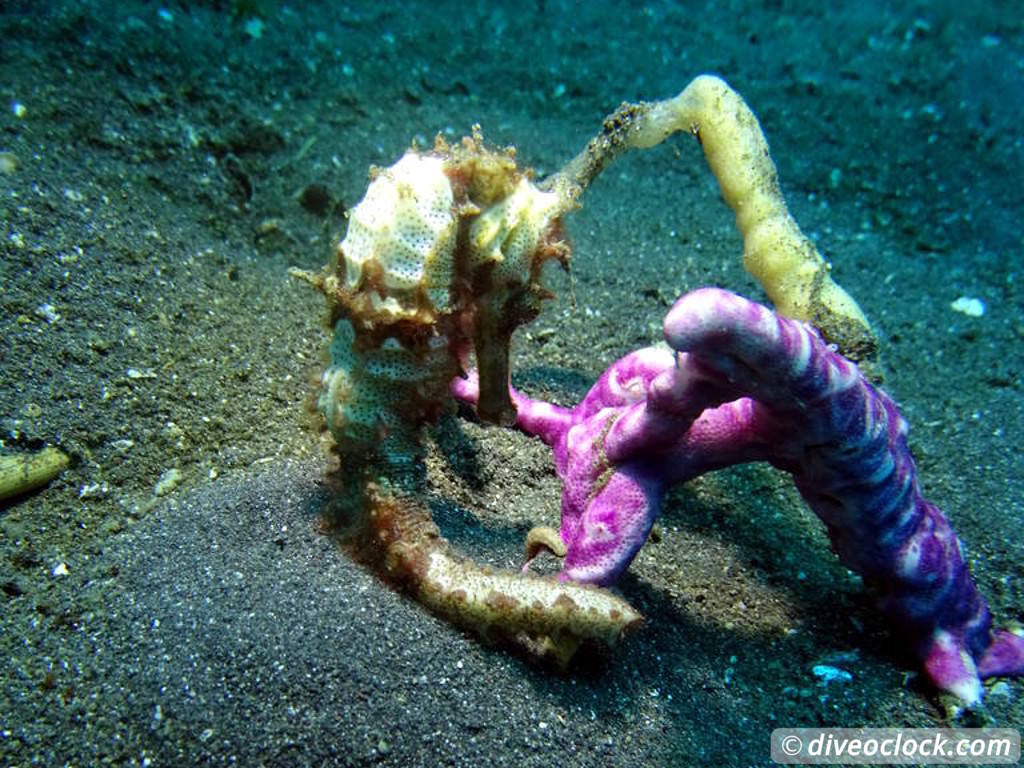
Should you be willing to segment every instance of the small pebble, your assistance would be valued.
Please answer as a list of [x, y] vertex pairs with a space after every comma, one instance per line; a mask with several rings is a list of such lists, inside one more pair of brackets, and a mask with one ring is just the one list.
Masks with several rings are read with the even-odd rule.
[[261, 39], [264, 31], [264, 23], [259, 17], [254, 17], [247, 20], [244, 25], [244, 30], [247, 36], [255, 40]]
[[52, 324], [57, 322], [61, 319], [61, 315], [56, 310], [52, 304], [47, 303], [39, 306], [36, 310], [36, 314], [47, 322]]
[[14, 153], [7, 151], [2, 151], [0, 154], [0, 174], [7, 175], [14, 174], [17, 170], [19, 165], [17, 157]]
[[830, 665], [822, 664], [812, 666], [812, 674], [824, 684], [827, 685], [834, 682], [843, 683], [850, 683], [853, 679], [852, 674], [845, 670]]
[[971, 317], [980, 317], [984, 315], [986, 308], [984, 302], [980, 299], [962, 296], [951, 303], [950, 308], [955, 311]]
[[990, 688], [987, 694], [989, 700], [996, 698], [1005, 698], [1008, 700], [1013, 700], [1012, 691], [1009, 685], [1006, 681], [999, 681]]
[[182, 473], [176, 468], [172, 468], [163, 473], [154, 487], [153, 493], [157, 496], [162, 496], [170, 492], [182, 481], [183, 477]]

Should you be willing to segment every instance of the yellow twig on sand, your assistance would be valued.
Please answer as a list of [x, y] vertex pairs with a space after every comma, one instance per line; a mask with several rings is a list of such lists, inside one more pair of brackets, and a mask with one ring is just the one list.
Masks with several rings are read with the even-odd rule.
[[18, 496], [46, 485], [64, 470], [69, 465], [69, 457], [59, 449], [51, 446], [33, 453], [0, 455], [0, 501]]

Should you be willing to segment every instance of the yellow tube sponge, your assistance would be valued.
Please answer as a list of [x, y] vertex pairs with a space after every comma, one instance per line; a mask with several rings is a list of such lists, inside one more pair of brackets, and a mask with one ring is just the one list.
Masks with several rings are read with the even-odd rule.
[[720, 78], [704, 74], [696, 78], [676, 97], [655, 103], [624, 104], [604, 121], [602, 132], [550, 183], [554, 189], [583, 188], [615, 157], [628, 149], [653, 147], [674, 133], [687, 130], [700, 141], [707, 161], [718, 182], [723, 198], [736, 214], [737, 225], [744, 239], [744, 267], [760, 282], [780, 313], [812, 323], [847, 356], [858, 360], [873, 359], [878, 343], [868, 321], [854, 299], [831, 278], [830, 267], [790, 214], [782, 194], [766, 140], [757, 119], [742, 97]]

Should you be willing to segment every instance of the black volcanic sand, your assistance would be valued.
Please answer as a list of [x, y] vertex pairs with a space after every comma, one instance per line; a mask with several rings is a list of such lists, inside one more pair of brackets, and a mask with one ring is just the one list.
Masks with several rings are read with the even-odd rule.
[[[8, 765], [477, 765], [510, 766], [765, 765], [776, 726], [1019, 726], [1024, 718], [1022, 683], [990, 681], [985, 712], [965, 713], [925, 684], [785, 477], [759, 465], [719, 472], [672, 492], [657, 531], [619, 587], [647, 620], [617, 651], [562, 676], [453, 630], [355, 564], [316, 524], [326, 502], [326, 446], [307, 405], [327, 345], [320, 296], [286, 275], [290, 264], [313, 270], [326, 262], [367, 182], [367, 167], [392, 163], [413, 140], [456, 139], [478, 122], [491, 142], [517, 145], [520, 159], [546, 175], [574, 154], [621, 100], [671, 96], [701, 71], [720, 72], [744, 95], [764, 123], [794, 215], [833, 261], [836, 277], [860, 302], [881, 334], [887, 386], [905, 410], [926, 493], [950, 514], [979, 584], [1001, 621], [1024, 620], [1022, 468], [1024, 297], [1021, 178], [1024, 113], [1024, 25], [1014, 3], [861, 3], [839, 12], [814, 2], [613, 5], [539, 1], [516, 13], [483, 3], [362, 4], [9, 2], [0, 8], [0, 136], [2, 440], [5, 453], [61, 445], [74, 463], [55, 483], [0, 510], [1, 763]], [[514, 339], [514, 380], [529, 393], [571, 404], [616, 356], [659, 339], [661, 318], [678, 293], [708, 283], [763, 297], [739, 264], [740, 240], [694, 141], [680, 136], [661, 148], [621, 159], [594, 184], [569, 224], [575, 250], [571, 279], [553, 269], [548, 281], [560, 297]], [[431, 504], [445, 534], [478, 560], [513, 569], [530, 526], [557, 523], [559, 487], [547, 448], [523, 435], [448, 417], [429, 433]], [[982, 299], [987, 311], [973, 318], [949, 307], [960, 296]], [[853, 677], [824, 686], [811, 668], [830, 663]]]

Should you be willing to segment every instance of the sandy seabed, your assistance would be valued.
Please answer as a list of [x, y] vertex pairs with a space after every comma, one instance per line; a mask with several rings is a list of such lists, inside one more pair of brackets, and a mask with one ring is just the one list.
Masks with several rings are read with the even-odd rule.
[[[475, 765], [506, 766], [768, 765], [770, 731], [781, 726], [1019, 726], [1024, 717], [1020, 682], [990, 681], [985, 711], [965, 714], [926, 685], [785, 477], [759, 465], [720, 472], [671, 492], [658, 531], [619, 586], [647, 621], [616, 653], [560, 675], [462, 634], [383, 585], [317, 530], [328, 458], [307, 405], [327, 344], [321, 296], [286, 275], [289, 265], [315, 270], [328, 261], [374, 164], [391, 164], [411, 142], [464, 136], [474, 124], [544, 176], [572, 156], [620, 101], [669, 97], [700, 72], [718, 72], [745, 96], [765, 127], [792, 211], [879, 330], [888, 389], [903, 406], [926, 493], [947, 512], [962, 539], [975, 576], [1000, 621], [1024, 620], [1021, 467], [1024, 291], [1021, 287], [1024, 24], [1011, 3], [867, 2], [836, 10], [809, 2], [672, 4], [533, 2], [517, 12], [489, 3], [368, 4], [12, 2], [0, 8], [0, 214], [1, 436], [5, 453], [59, 444], [74, 462], [50, 487], [0, 509], [0, 650], [0, 762], [10, 765]], [[682, 136], [655, 150], [622, 158], [595, 183], [568, 224], [574, 250], [572, 275], [549, 274], [557, 299], [514, 340], [514, 382], [528, 393], [571, 404], [615, 357], [659, 339], [662, 315], [683, 290], [715, 284], [763, 299], [739, 263], [740, 239], [695, 143]], [[547, 449], [529, 437], [450, 417], [430, 432], [431, 503], [441, 528], [461, 550], [498, 567], [516, 567], [526, 529], [557, 524], [560, 490]], [[811, 670], [822, 663], [848, 671], [852, 680], [824, 684]], [[984, 302], [980, 317], [950, 308], [962, 296]]]

